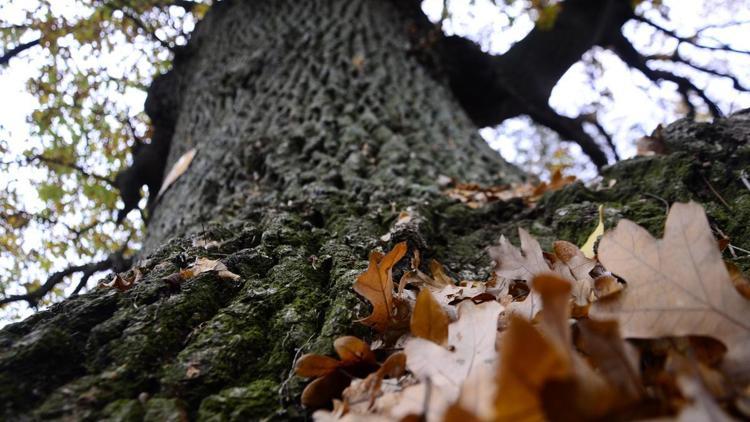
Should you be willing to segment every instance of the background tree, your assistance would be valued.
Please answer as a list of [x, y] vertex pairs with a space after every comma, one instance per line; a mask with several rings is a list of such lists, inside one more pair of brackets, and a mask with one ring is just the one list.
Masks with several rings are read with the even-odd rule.
[[[608, 180], [599, 191], [576, 185], [548, 198], [531, 211], [519, 201], [497, 203], [474, 210], [443, 196], [437, 181], [471, 182], [489, 185], [521, 181], [526, 175], [500, 158], [478, 135], [476, 129], [523, 113], [579, 144], [598, 166], [607, 163], [607, 141], [597, 140], [582, 127], [589, 117], [562, 117], [547, 105], [551, 90], [568, 68], [593, 46], [608, 47], [651, 79], [675, 81], [687, 101], [714, 113], [719, 107], [689, 80], [663, 70], [653, 70], [622, 34], [620, 27], [636, 15], [629, 1], [570, 0], [561, 4], [529, 3], [528, 10], [539, 14], [538, 26], [503, 55], [489, 55], [468, 40], [443, 34], [422, 12], [420, 1], [319, 1], [224, 1], [212, 6], [185, 46], [173, 47], [172, 69], [153, 80], [145, 106], [150, 122], [148, 132], [122, 118], [119, 135], [63, 129], [75, 142], [54, 134], [77, 121], [71, 109], [81, 108], [80, 115], [102, 123], [55, 84], [47, 98], [60, 109], [48, 114], [50, 149], [30, 155], [29, 161], [48, 164], [60, 183], [40, 182], [44, 199], [81, 223], [61, 240], [49, 236], [64, 257], [68, 243], [94, 251], [93, 238], [115, 253], [89, 266], [71, 266], [25, 294], [9, 295], [3, 300], [36, 303], [68, 274], [83, 273], [83, 285], [94, 270], [127, 269], [129, 233], [112, 235], [116, 198], [111, 186], [116, 171], [93, 158], [105, 139], [120, 139], [108, 156], [119, 170], [128, 149], [126, 139], [149, 138], [157, 168], [169, 168], [189, 149], [198, 151], [189, 168], [148, 210], [149, 224], [136, 268], [122, 277], [137, 284], [125, 293], [100, 288], [4, 329], [0, 340], [6, 349], [0, 360], [2, 395], [8, 415], [33, 412], [36, 417], [90, 417], [166, 412], [247, 418], [279, 413], [284, 417], [300, 416], [294, 398], [301, 384], [287, 374], [296, 353], [329, 348], [332, 337], [349, 331], [360, 310], [350, 288], [354, 276], [364, 268], [368, 251], [401, 240], [444, 262], [463, 279], [486, 279], [490, 267], [482, 249], [517, 224], [529, 225], [547, 243], [557, 237], [581, 244], [596, 218], [596, 202], [609, 203], [611, 220], [626, 216], [656, 229], [663, 218], [663, 205], [642, 193], [669, 201], [693, 197], [716, 205], [708, 209], [718, 226], [746, 248], [743, 201], [748, 197], [736, 166], [747, 158], [738, 146], [747, 135], [727, 121], [714, 126], [678, 126], [665, 136], [673, 148], [690, 134], [701, 141], [683, 147], [686, 153], [625, 163], [607, 172]], [[120, 30], [151, 37], [155, 46], [180, 45], [178, 34], [171, 42], [146, 18], [164, 10], [168, 3], [120, 4], [108, 15], [112, 3], [102, 3], [91, 12], [112, 18], [96, 25], [120, 22]], [[199, 256], [220, 259], [242, 279], [233, 281], [207, 274], [179, 284], [172, 276]], [[11, 197], [5, 211], [10, 237], [34, 221], [53, 224], [51, 215], [25, 213]], [[108, 198], [75, 206], [73, 192], [88, 193]], [[698, 148], [713, 138], [732, 146], [706, 152]], [[409, 223], [391, 227], [402, 210], [412, 214]], [[39, 46], [54, 52], [59, 44], [40, 37]], [[9, 53], [30, 42], [16, 35]], [[9, 251], [19, 243], [8, 237]]]

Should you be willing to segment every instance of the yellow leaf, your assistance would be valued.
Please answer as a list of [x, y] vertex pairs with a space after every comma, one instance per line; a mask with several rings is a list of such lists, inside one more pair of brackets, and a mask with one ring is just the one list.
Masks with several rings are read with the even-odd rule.
[[594, 246], [598, 238], [604, 234], [603, 210], [603, 206], [599, 205], [598, 211], [599, 215], [599, 220], [598, 224], [594, 230], [589, 236], [584, 244], [580, 248], [586, 258], [594, 258], [595, 254], [594, 250]]

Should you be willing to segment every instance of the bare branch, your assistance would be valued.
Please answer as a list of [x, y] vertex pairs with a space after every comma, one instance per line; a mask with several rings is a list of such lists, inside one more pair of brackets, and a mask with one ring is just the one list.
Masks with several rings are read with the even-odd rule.
[[[582, 127], [583, 118], [572, 118], [558, 114], [551, 107], [547, 106], [541, 107], [538, 106], [528, 111], [529, 116], [537, 122], [555, 131], [565, 140], [576, 142], [597, 167], [600, 168], [608, 164], [608, 160], [602, 149], [597, 143]], [[617, 156], [616, 152], [613, 153]]]
[[601, 136], [605, 139], [613, 154], [616, 161], [618, 161], [621, 159], [618, 153], [615, 145], [613, 140], [611, 136], [600, 123], [595, 113], [590, 113], [588, 114], [579, 116], [579, 119], [583, 122], [589, 123], [593, 125], [597, 130]]
[[638, 70], [651, 80], [655, 82], [666, 80], [677, 84], [677, 90], [683, 98], [689, 110], [688, 114], [691, 118], [695, 116], [696, 109], [690, 97], [691, 92], [695, 94], [701, 98], [708, 108], [713, 117], [721, 117], [722, 113], [718, 106], [705, 94], [705, 92], [693, 84], [693, 82], [686, 78], [666, 71], [653, 69], [648, 66], [646, 57], [640, 54], [630, 42], [621, 33], [611, 39], [613, 51], [629, 66]]
[[111, 186], [115, 187], [114, 181], [106, 177], [86, 171], [85, 169], [78, 165], [74, 163], [66, 162], [55, 158], [49, 157], [44, 156], [40, 154], [36, 154], [28, 158], [28, 162], [36, 160], [49, 164], [53, 165], [57, 165], [68, 168], [72, 169], [78, 172], [83, 176], [93, 178], [102, 182], [106, 183]]
[[724, 51], [742, 54], [750, 54], [750, 51], [744, 50], [738, 50], [726, 44], [722, 44], [717, 46], [711, 46], [699, 43], [697, 40], [697, 35], [692, 37], [685, 37], [681, 36], [674, 31], [668, 29], [642, 16], [636, 15], [635, 14], [634, 19], [649, 25], [668, 36], [672, 37], [680, 42], [692, 45], [697, 48], [698, 48], [716, 51]]
[[52, 290], [67, 277], [76, 273], [83, 273], [81, 279], [75, 289], [73, 295], [75, 295], [83, 288], [90, 277], [95, 273], [111, 269], [115, 271], [123, 271], [131, 265], [132, 258], [125, 258], [123, 254], [126, 249], [127, 241], [124, 246], [101, 261], [80, 265], [71, 266], [63, 270], [56, 272], [49, 276], [45, 283], [35, 290], [26, 294], [16, 295], [11, 295], [0, 299], [0, 306], [10, 303], [21, 301], [25, 301], [32, 307], [36, 307], [43, 297]]
[[111, 268], [111, 260], [108, 258], [102, 261], [83, 265], [71, 266], [61, 271], [52, 274], [42, 286], [32, 292], [21, 295], [13, 295], [0, 299], [0, 306], [10, 303], [20, 301], [26, 301], [32, 307], [36, 307], [39, 301], [58, 284], [63, 281], [66, 277], [79, 272], [95, 272], [105, 270]]
[[681, 63], [698, 71], [722, 78], [726, 78], [731, 80], [733, 84], [733, 88], [739, 91], [750, 92], [750, 88], [743, 85], [739, 79], [733, 75], [725, 73], [700, 65], [694, 63], [680, 56], [676, 50], [672, 55], [651, 55], [645, 57], [647, 61], [653, 60], [664, 61], [668, 61], [676, 63]]
[[35, 40], [25, 43], [20, 44], [8, 51], [0, 57], [0, 66], [6, 66], [12, 58], [16, 56], [24, 51], [29, 49], [40, 44], [40, 39], [35, 39]]

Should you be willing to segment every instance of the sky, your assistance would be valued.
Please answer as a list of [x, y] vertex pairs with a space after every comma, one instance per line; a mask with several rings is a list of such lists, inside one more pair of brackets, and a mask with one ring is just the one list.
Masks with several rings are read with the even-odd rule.
[[[680, 116], [675, 107], [679, 97], [670, 83], [655, 85], [638, 72], [630, 71], [616, 56], [605, 50], [597, 49], [588, 53], [584, 59], [598, 61], [602, 66], [593, 82], [583, 63], [578, 63], [568, 71], [553, 91], [550, 103], [559, 113], [573, 117], [587, 107], [599, 102], [601, 124], [612, 134], [621, 158], [634, 156], [636, 139], [650, 132], [659, 124], [666, 124]], [[443, 23], [446, 33], [466, 36], [478, 42], [486, 50], [500, 55], [533, 29], [533, 20], [521, 10], [519, 2], [498, 8], [491, 0], [449, 0], [451, 18]], [[7, 143], [13, 156], [40, 142], [32, 136], [32, 129], [26, 119], [38, 105], [34, 97], [25, 91], [28, 78], [36, 75], [42, 50], [33, 48], [0, 72], [0, 140]], [[664, 20], [654, 11], [645, 11], [648, 17], [686, 36], [692, 35], [696, 29], [710, 23], [724, 23], [731, 20], [750, 22], [750, 9], [746, 0], [718, 2], [740, 4], [735, 8], [717, 7], [717, 0], [663, 0], [669, 10], [670, 21]], [[497, 127], [480, 129], [481, 136], [507, 159], [533, 172], [543, 172], [543, 164], [530, 159], [527, 152], [538, 138], [555, 139], [553, 132], [537, 129], [524, 116], [507, 120]], [[730, 80], [706, 77], [684, 69], [677, 71], [687, 74], [728, 112], [750, 107], [750, 94], [733, 92]], [[642, 52], [651, 53], [669, 51], [674, 47], [674, 41], [661, 36], [652, 28], [640, 23], [629, 22], [624, 29], [625, 34]], [[701, 63], [728, 68], [750, 86], [750, 60], [746, 57], [731, 57], [726, 63], [721, 61], [724, 55], [688, 48], [684, 50]], [[0, 187], [12, 178], [23, 193], [22, 199], [31, 210], [45, 206], [38, 198], [31, 182], [44, 175], [29, 166], [11, 175], [0, 175]], [[746, 24], [709, 32], [713, 36], [739, 49], [750, 50], [750, 25]], [[577, 162], [573, 169], [580, 178], [589, 179], [597, 174], [575, 144], [564, 143], [570, 154]], [[118, 99], [135, 113], [142, 110], [146, 93], [132, 90]], [[423, 7], [433, 21], [440, 20], [444, 0], [426, 0]], [[44, 233], [31, 231], [24, 240], [26, 248], [37, 248]], [[114, 69], [129, 56], [127, 48], [109, 58]], [[66, 261], [80, 262], [79, 257], [69, 256], [59, 262], [60, 268], [66, 267]], [[10, 321], [0, 311], [0, 326]], [[73, 1], [59, 0], [60, 7], [65, 8]], [[105, 274], [101, 273], [90, 281], [91, 286]], [[601, 98], [602, 91], [608, 91], [611, 97]], [[6, 8], [0, 11], [7, 14], [14, 12]], [[28, 315], [31, 311], [25, 310], [20, 315]], [[6, 14], [3, 20], [12, 20]], [[67, 13], [77, 13], [73, 8]]]

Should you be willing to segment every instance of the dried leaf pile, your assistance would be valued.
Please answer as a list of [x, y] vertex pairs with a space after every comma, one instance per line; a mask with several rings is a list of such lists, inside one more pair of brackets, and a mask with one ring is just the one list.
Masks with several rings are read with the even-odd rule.
[[[520, 184], [483, 187], [477, 184], [457, 183], [452, 187], [446, 190], [445, 194], [450, 197], [458, 200], [472, 208], [478, 208], [490, 202], [501, 201], [506, 201], [518, 198], [524, 201], [526, 205], [531, 206], [535, 205], [543, 195], [544, 193], [558, 190], [576, 181], [576, 177], [571, 175], [565, 176], [562, 172], [562, 168], [555, 168], [552, 172], [549, 182], [541, 182], [537, 184], [530, 182]], [[447, 184], [452, 184], [453, 180], [446, 180]]]
[[[437, 261], [430, 261], [423, 272], [419, 251], [399, 242], [388, 254], [371, 253], [368, 269], [357, 278], [353, 288], [372, 304], [372, 314], [359, 321], [375, 329], [378, 338], [370, 344], [353, 337], [341, 337], [333, 344], [340, 358], [306, 354], [295, 363], [298, 376], [315, 378], [302, 393], [303, 406], [317, 410], [313, 417], [319, 421], [514, 421], [611, 419], [622, 420], [667, 419], [692, 420], [750, 419], [750, 301], [740, 293], [748, 284], [735, 269], [730, 275], [701, 205], [676, 203], [668, 215], [663, 239], [656, 239], [632, 221], [621, 220], [615, 229], [605, 233], [601, 222], [583, 249], [592, 248], [589, 256], [575, 245], [559, 240], [548, 254], [530, 234], [519, 228], [520, 248], [503, 238], [489, 252], [494, 262], [494, 277], [484, 282], [453, 280]], [[403, 272], [398, 284], [394, 282], [394, 267]], [[602, 234], [596, 256], [592, 256], [594, 242]]]

